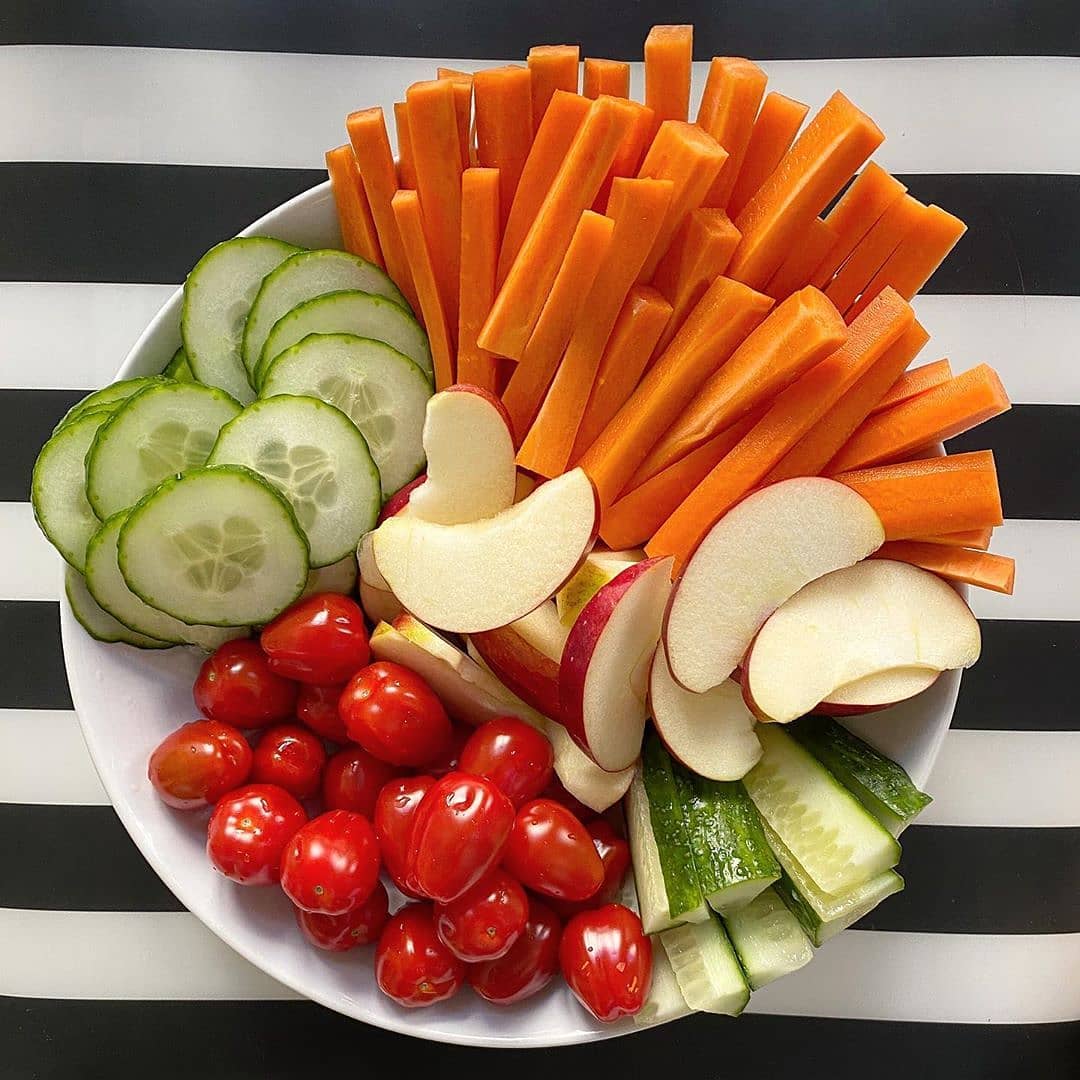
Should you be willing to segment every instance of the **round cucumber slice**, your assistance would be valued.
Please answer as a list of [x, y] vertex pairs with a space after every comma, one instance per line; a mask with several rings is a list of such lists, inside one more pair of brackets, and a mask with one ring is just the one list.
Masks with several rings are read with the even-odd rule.
[[328, 566], [313, 569], [309, 574], [302, 596], [307, 596], [320, 593], [337, 593], [349, 596], [355, 591], [358, 579], [358, 565], [355, 553], [351, 553], [344, 558]]
[[125, 400], [151, 385], [160, 385], [167, 381], [165, 375], [140, 377], [116, 382], [93, 392], [70, 408], [54, 428], [54, 433], [73, 420], [93, 409], [109, 406], [111, 411], [116, 411]]
[[86, 495], [99, 518], [103, 520], [122, 509], [129, 508], [164, 479], [204, 464], [223, 425], [242, 411], [240, 405], [223, 391], [196, 383], [171, 382], [146, 388], [130, 398], [98, 432], [86, 461]]
[[261, 394], [265, 398], [280, 394], [309, 395], [330, 403], [346, 414], [362, 432], [380, 473], [384, 499], [417, 476], [425, 464], [422, 436], [427, 401], [433, 390], [424, 372], [410, 359], [384, 343], [345, 334], [317, 335], [310, 335], [275, 358], [267, 370]]
[[266, 237], [243, 237], [225, 241], [210, 249], [190, 272], [185, 283], [181, 321], [181, 334], [192, 371], [199, 381], [223, 389], [244, 405], [255, 398], [241, 355], [241, 344], [245, 323], [253, 301], [265, 277], [285, 260], [302, 250], [283, 241]]
[[312, 567], [331, 565], [355, 549], [361, 536], [375, 526], [381, 505], [380, 475], [362, 434], [351, 420], [337, 408], [317, 398], [285, 395], [263, 399], [251, 405], [222, 428], [207, 464], [243, 464], [261, 475], [285, 495], [308, 539]]
[[407, 309], [408, 305], [401, 293], [387, 275], [375, 265], [347, 252], [329, 249], [295, 253], [270, 273], [262, 283], [254, 300], [244, 328], [242, 347], [243, 362], [252, 380], [266, 340], [277, 321], [303, 302], [323, 294], [345, 290], [357, 290], [386, 297]]
[[419, 323], [409, 311], [385, 297], [354, 290], [348, 290], [318, 296], [299, 305], [275, 323], [263, 347], [256, 373], [256, 385], [260, 385], [270, 362], [282, 352], [312, 333], [345, 333], [384, 342], [410, 358], [433, 379], [433, 363], [427, 337]]
[[180, 381], [192, 382], [196, 380], [190, 367], [188, 358], [182, 344], [176, 351], [162, 373], [164, 377]]
[[131, 630], [99, 606], [90, 593], [82, 576], [70, 566], [65, 571], [65, 592], [75, 618], [93, 639], [108, 643], [123, 643], [144, 649], [161, 649], [173, 647], [169, 642], [156, 640]]

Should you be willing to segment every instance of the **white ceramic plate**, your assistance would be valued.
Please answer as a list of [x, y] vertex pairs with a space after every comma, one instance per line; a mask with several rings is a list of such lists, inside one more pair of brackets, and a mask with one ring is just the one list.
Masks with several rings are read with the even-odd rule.
[[[93, 641], [75, 621], [65, 599], [61, 614], [64, 653], [73, 699], [93, 760], [119, 817], [147, 860], [179, 900], [217, 935], [257, 967], [303, 995], [344, 1014], [381, 1027], [434, 1040], [484, 1046], [535, 1047], [577, 1043], [634, 1032], [630, 1021], [608, 1026], [593, 1022], [559, 981], [523, 1005], [499, 1010], [465, 990], [449, 1003], [422, 1010], [402, 1010], [377, 990], [369, 948], [335, 956], [312, 948], [299, 936], [288, 901], [279, 889], [238, 888], [212, 869], [204, 853], [206, 815], [174, 812], [157, 799], [145, 775], [149, 754], [167, 733], [196, 716], [190, 689], [203, 655], [190, 648], [148, 653]], [[918, 785], [925, 783], [951, 719], [960, 673], [947, 673], [919, 698], [889, 711], [851, 720], [850, 726], [906, 767]], [[328, 183], [298, 196], [253, 224], [243, 235], [270, 235], [307, 247], [340, 246], [340, 234]], [[160, 372], [177, 346], [181, 294], [178, 289], [138, 340], [116, 377], [123, 378]], [[813, 964], [798, 976], [813, 979]]]

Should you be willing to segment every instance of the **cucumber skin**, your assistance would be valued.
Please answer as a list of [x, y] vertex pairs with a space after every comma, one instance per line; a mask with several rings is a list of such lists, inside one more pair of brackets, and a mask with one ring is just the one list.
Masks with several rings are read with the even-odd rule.
[[65, 568], [65, 594], [74, 618], [92, 639], [106, 644], [126, 644], [132, 647], [147, 650], [162, 650], [174, 647], [174, 643], [160, 641], [132, 630], [117, 620], [97, 604], [98, 611], [116, 624], [116, 628], [107, 634], [93, 627], [88, 616], [81, 609], [80, 599], [76, 595], [77, 591], [86, 592], [85, 600], [95, 605], [96, 603], [86, 588], [84, 582], [78, 580], [78, 572], [69, 566]]
[[[91, 411], [107, 409], [113, 413], [133, 394], [151, 385], [165, 383], [171, 380], [163, 374], [154, 376], [141, 376], [118, 381], [92, 392], [71, 407], [54, 427], [52, 434], [56, 434], [69, 423]], [[108, 396], [114, 387], [125, 387], [131, 386], [131, 393], [117, 396]]]
[[197, 382], [191, 370], [187, 355], [182, 344], [176, 351], [162, 373], [163, 377], [174, 379], [178, 381]]

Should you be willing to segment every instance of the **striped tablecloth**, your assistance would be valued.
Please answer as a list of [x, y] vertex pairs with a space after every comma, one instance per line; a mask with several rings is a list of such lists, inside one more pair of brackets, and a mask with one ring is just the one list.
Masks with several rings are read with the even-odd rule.
[[[1074, 0], [755, 1], [744, 5], [634, 3], [626, 10], [581, 0], [549, 0], [542, 4], [266, 0], [262, 3], [8, 0], [0, 6], [0, 731], [0, 1078], [187, 1077], [385, 1076], [421, 1069], [452, 1077], [477, 1068], [509, 1068], [517, 1076], [651, 1075], [672, 1066], [691, 1077], [810, 1075], [840, 1080], [928, 1077], [1080, 1077], [1080, 720], [1075, 693], [1080, 634], [1080, 76], [1080, 10]], [[30, 464], [57, 417], [84, 392], [109, 380], [138, 333], [203, 250], [321, 178], [322, 150], [340, 142], [347, 110], [391, 101], [437, 65], [520, 57], [532, 42], [580, 40], [584, 53], [635, 59], [650, 23], [694, 20], [699, 61], [716, 52], [762, 57], [776, 88], [816, 105], [839, 85], [889, 134], [877, 160], [900, 175], [916, 196], [959, 213], [970, 232], [915, 305], [935, 344], [960, 369], [985, 360], [999, 369], [1017, 406], [953, 447], [997, 451], [1008, 520], [994, 544], [1020, 561], [1016, 597], [974, 596], [985, 639], [983, 661], [964, 678], [956, 714], [929, 787], [936, 801], [904, 838], [906, 891], [819, 953], [813, 990], [775, 997], [791, 1015], [701, 1016], [611, 1043], [546, 1052], [494, 1054], [429, 1044], [365, 1027], [302, 1001], [245, 963], [189, 916], [142, 860], [109, 806], [83, 747], [64, 677], [58, 628], [59, 565], [35, 529], [27, 499]]]

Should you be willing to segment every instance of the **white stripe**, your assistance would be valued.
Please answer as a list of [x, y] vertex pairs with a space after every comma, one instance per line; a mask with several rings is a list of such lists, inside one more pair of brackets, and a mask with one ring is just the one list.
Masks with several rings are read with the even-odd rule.
[[30, 503], [0, 502], [0, 600], [55, 600], [62, 592], [62, 561], [36, 525]]
[[[320, 168], [325, 149], [344, 141], [343, 118], [353, 109], [379, 104], [387, 111], [413, 81], [432, 77], [437, 65], [483, 67], [492, 61], [427, 59], [106, 47], [25, 45], [6, 47], [0, 70], [0, 99], [34, 104], [32, 109], [10, 108], [0, 115], [0, 151], [6, 160], [139, 162]], [[886, 167], [905, 172], [1080, 172], [1080, 114], [1059, 104], [1080, 98], [1080, 65], [1070, 58], [971, 58], [773, 61], [763, 65], [779, 90], [818, 106], [838, 87], [872, 115], [889, 137], [878, 157]], [[708, 65], [695, 64], [696, 91], [700, 91]], [[634, 69], [634, 85], [641, 87], [640, 63]]]
[[109, 801], [90, 758], [75, 713], [67, 710], [30, 710], [2, 709], [0, 713], [0, 744], [5, 748], [0, 757], [0, 802], [30, 804], [73, 805], [109, 805]]

